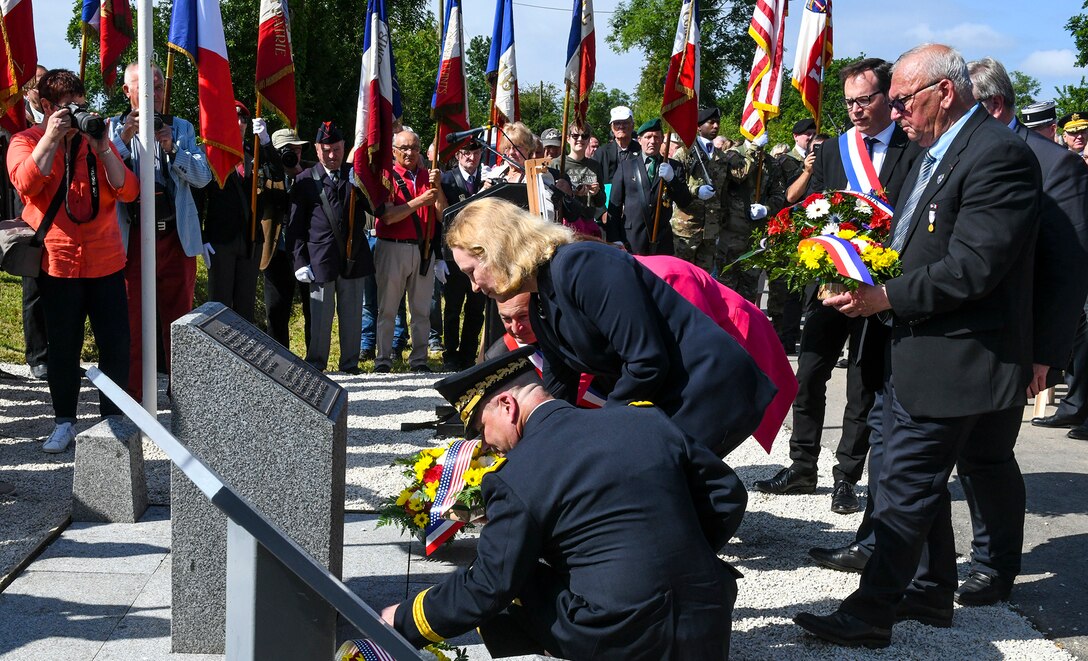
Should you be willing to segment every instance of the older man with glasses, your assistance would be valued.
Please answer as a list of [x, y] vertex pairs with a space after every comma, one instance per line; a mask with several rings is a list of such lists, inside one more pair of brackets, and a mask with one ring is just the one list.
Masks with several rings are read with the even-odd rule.
[[797, 614], [794, 622], [817, 637], [844, 646], [887, 647], [894, 623], [908, 619], [939, 627], [952, 626], [953, 596], [958, 586], [948, 478], [959, 460], [994, 464], [1007, 449], [1002, 437], [1017, 435], [1032, 374], [1032, 294], [1033, 248], [1039, 226], [1041, 176], [1038, 161], [1024, 141], [975, 102], [965, 60], [947, 45], [926, 44], [908, 51], [895, 63], [887, 104], [907, 136], [925, 150], [907, 177], [897, 204], [890, 246], [901, 254], [902, 275], [877, 286], [860, 285], [859, 290], [830, 298], [824, 303], [851, 317], [877, 315], [891, 327], [891, 346], [866, 347], [861, 358], [890, 356], [883, 389], [870, 417], [881, 422], [872, 433], [883, 441], [883, 461], [873, 515], [875, 545], [856, 590], [830, 615]]

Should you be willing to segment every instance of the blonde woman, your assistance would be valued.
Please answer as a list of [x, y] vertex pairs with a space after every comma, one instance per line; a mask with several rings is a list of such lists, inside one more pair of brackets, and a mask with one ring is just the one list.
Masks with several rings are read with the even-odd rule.
[[[533, 156], [536, 145], [536, 138], [526, 125], [520, 122], [514, 122], [503, 126], [499, 135], [500, 152], [505, 162], [490, 169], [484, 179], [486, 185], [505, 181], [509, 183], [524, 183], [523, 169], [525, 160]], [[517, 167], [511, 166], [513, 162]]]
[[508, 202], [486, 198], [464, 208], [446, 238], [458, 266], [475, 288], [501, 303], [520, 293], [531, 292], [530, 322], [546, 360], [544, 372], [545, 387], [557, 398], [576, 401], [580, 373], [594, 374], [596, 384], [609, 393], [606, 406], [648, 401], [662, 409], [688, 435], [724, 457], [756, 428], [776, 389], [732, 337], [660, 279], [624, 252], [598, 242], [574, 242], [572, 230], [531, 215]]

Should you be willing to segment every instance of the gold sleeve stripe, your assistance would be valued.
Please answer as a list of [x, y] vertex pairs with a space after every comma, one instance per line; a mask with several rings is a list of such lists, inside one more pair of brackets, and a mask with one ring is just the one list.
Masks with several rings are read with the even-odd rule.
[[423, 601], [426, 594], [430, 589], [430, 588], [421, 592], [415, 597], [413, 604], [413, 618], [416, 626], [422, 636], [433, 642], [442, 642], [444, 639], [431, 628], [427, 620], [424, 612]]
[[628, 404], [628, 406], [639, 407], [652, 407], [655, 405], [649, 401], [633, 401]]

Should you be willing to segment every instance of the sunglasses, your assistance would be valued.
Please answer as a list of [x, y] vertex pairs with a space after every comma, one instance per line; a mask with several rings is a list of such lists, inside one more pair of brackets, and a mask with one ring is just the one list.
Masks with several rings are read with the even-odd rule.
[[568, 134], [569, 138], [573, 140], [587, 140], [592, 136], [587, 133], [575, 133], [573, 132]]
[[910, 94], [893, 99], [889, 99], [887, 103], [889, 108], [900, 113], [905, 113], [908, 104], [916, 95], [924, 91], [937, 85], [945, 79], [942, 78], [930, 83]]

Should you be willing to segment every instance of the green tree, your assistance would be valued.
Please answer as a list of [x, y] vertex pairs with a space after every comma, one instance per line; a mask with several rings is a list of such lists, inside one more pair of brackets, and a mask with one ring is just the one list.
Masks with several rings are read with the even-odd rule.
[[540, 81], [533, 84], [519, 84], [519, 95], [521, 118], [522, 122], [538, 135], [546, 128], [559, 128], [562, 121], [563, 105], [563, 91], [557, 85]]
[[[659, 115], [662, 95], [682, 0], [621, 0], [609, 22], [610, 31], [607, 40], [613, 51], [620, 53], [636, 50], [644, 55], [644, 66], [633, 100], [636, 122]], [[704, 0], [701, 4], [701, 81], [700, 100], [706, 104], [714, 103], [731, 94], [731, 83], [747, 73], [754, 51], [753, 43], [746, 33], [756, 0]]]
[[491, 94], [490, 87], [485, 72], [490, 50], [491, 38], [483, 35], [477, 35], [471, 39], [466, 52], [466, 82], [468, 90], [469, 118], [471, 126], [479, 126], [489, 123], [490, 117]]
[[[1056, 100], [1059, 115], [1088, 108], [1088, 83], [1082, 76], [1079, 85], [1067, 85], [1056, 88], [1057, 96]], [[1079, 14], [1070, 18], [1066, 25], [1072, 36], [1077, 50], [1076, 66], [1083, 66], [1088, 65], [1088, 14]], [[1085, 1], [1081, 8], [1088, 9], [1088, 0]]]
[[[1081, 67], [1088, 65], [1088, 14], [1079, 14], [1070, 18], [1066, 25], [1074, 39], [1074, 43], [1078, 53], [1076, 62], [1076, 66]], [[1082, 5], [1082, 9], [1088, 9], [1088, 0]]]
[[1013, 70], [1010, 74], [1011, 82], [1012, 82], [1015, 95], [1015, 104], [1017, 108], [1022, 108], [1035, 102], [1037, 97], [1041, 91], [1041, 84], [1037, 79], [1022, 72]]

